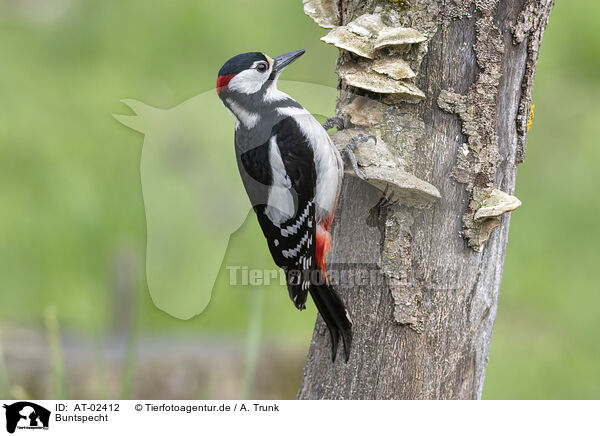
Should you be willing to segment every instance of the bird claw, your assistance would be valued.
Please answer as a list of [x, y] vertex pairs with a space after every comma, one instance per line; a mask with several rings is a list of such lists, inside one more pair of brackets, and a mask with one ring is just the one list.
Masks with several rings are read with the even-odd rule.
[[[357, 177], [361, 180], [366, 181], [366, 177], [360, 170], [353, 150], [359, 145], [371, 139], [377, 144], [377, 138], [373, 135], [369, 135], [359, 134], [352, 138], [350, 141], [342, 151], [342, 153], [346, 155]], [[343, 118], [335, 116], [337, 117], [328, 118], [322, 126], [326, 131], [336, 126], [338, 130], [343, 130], [345, 127]]]
[[386, 208], [394, 206], [400, 203], [400, 198], [396, 198], [396, 193], [393, 191], [390, 192], [388, 184], [386, 187], [381, 197], [376, 206], [380, 208]]
[[325, 130], [328, 130], [336, 126], [338, 130], [342, 130], [345, 128], [343, 119], [340, 117], [335, 116], [337, 117], [332, 117], [327, 119], [323, 125], [322, 125]]
[[354, 152], [355, 148], [359, 145], [372, 138], [376, 145], [377, 139], [374, 135], [369, 135], [359, 134], [352, 138], [350, 141], [342, 151], [348, 158], [353, 169], [357, 177], [361, 180], [366, 181], [366, 176], [360, 171]]
[[371, 227], [377, 227], [377, 223], [379, 219], [381, 212], [400, 203], [400, 199], [395, 197], [395, 191], [390, 192], [388, 184], [386, 187], [378, 201], [369, 211], [369, 215], [367, 219], [367, 224]]

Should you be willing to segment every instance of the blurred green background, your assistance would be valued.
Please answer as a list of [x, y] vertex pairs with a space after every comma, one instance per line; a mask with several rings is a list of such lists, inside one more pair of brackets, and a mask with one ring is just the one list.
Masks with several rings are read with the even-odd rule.
[[[251, 346], [261, 340], [275, 348], [299, 348], [296, 366], [299, 370], [312, 333], [315, 310], [301, 313], [291, 309], [286, 292], [275, 286], [262, 291], [228, 287], [228, 274], [220, 274], [211, 303], [203, 314], [189, 321], [176, 320], [155, 308], [147, 291], [143, 274], [146, 230], [139, 164], [143, 136], [119, 124], [110, 114], [128, 112], [119, 100], [134, 97], [159, 108], [169, 108], [214, 87], [216, 71], [231, 55], [257, 49], [275, 55], [304, 46], [311, 57], [286, 71], [286, 79], [336, 86], [334, 68], [338, 50], [318, 41], [325, 32], [303, 14], [301, 1], [234, 0], [229, 1], [161, 0], [151, 3], [127, 0], [0, 0], [0, 216], [0, 330], [7, 333], [22, 328], [47, 331], [58, 321], [63, 331], [76, 332], [95, 343], [114, 332], [127, 331], [129, 355], [135, 355], [136, 338], [147, 335], [235, 342], [242, 348], [250, 325], [250, 352], [243, 354], [246, 363], [240, 374], [247, 379], [254, 369]], [[600, 5], [581, 0], [556, 4], [542, 47], [534, 92], [535, 113], [525, 163], [520, 166], [516, 194], [524, 203], [513, 215], [498, 313], [483, 396], [489, 399], [600, 398], [600, 291], [598, 275], [600, 236], [596, 222], [600, 213], [597, 177], [600, 151], [596, 145], [600, 132], [600, 74], [600, 34], [595, 23]], [[266, 265], [272, 265], [254, 222], [250, 219], [235, 236], [236, 251]], [[23, 397], [28, 393], [13, 386], [21, 382], [0, 364], [0, 393]], [[293, 395], [300, 373], [283, 392]], [[262, 310], [255, 302], [257, 295], [265, 301]]]

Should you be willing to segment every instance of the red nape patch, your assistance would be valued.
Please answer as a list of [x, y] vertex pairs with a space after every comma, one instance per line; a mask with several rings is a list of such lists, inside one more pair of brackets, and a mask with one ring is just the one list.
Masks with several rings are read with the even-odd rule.
[[230, 74], [228, 75], [218, 76], [216, 85], [216, 89], [217, 93], [219, 93], [227, 86], [229, 82], [235, 75], [236, 74]]

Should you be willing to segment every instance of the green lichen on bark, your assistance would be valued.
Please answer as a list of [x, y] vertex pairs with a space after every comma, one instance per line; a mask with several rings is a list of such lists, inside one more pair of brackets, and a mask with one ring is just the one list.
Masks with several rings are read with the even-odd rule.
[[523, 162], [526, 150], [526, 135], [530, 119], [530, 113], [532, 105], [532, 90], [538, 56], [543, 34], [548, 23], [550, 11], [554, 4], [554, 0], [528, 0], [525, 7], [512, 27], [513, 41], [515, 45], [527, 43], [527, 57], [524, 74], [521, 87], [522, 91], [517, 118], [517, 124], [518, 142], [516, 159], [518, 164]]
[[[467, 139], [466, 143], [459, 148], [452, 176], [457, 182], [465, 184], [471, 199], [467, 212], [463, 216], [463, 234], [472, 248], [480, 250], [491, 232], [490, 224], [475, 220], [479, 199], [485, 198], [494, 184], [498, 164], [501, 158], [498, 149], [498, 137], [496, 131], [496, 117], [498, 89], [502, 75], [501, 64], [504, 51], [504, 43], [500, 29], [494, 23], [494, 14], [499, 1], [476, 1], [476, 10], [482, 16], [475, 21], [476, 39], [474, 50], [480, 72], [475, 82], [464, 95], [458, 94], [451, 89], [442, 91], [438, 98], [438, 105], [443, 110], [457, 115], [462, 123], [462, 131]], [[452, 11], [458, 19], [469, 13], [467, 8], [472, 2], [466, 1], [456, 2]]]
[[[363, 9], [361, 13], [377, 16], [372, 22], [381, 23], [380, 29], [374, 29], [380, 42], [375, 44], [377, 48], [371, 60], [359, 60], [355, 55], [342, 52], [339, 63], [341, 69], [347, 69], [366, 61], [373, 74], [381, 75], [387, 80], [408, 84], [409, 92], [379, 93], [373, 89], [372, 77], [365, 77], [365, 86], [350, 87], [347, 81], [343, 82], [338, 105], [338, 113], [346, 117], [347, 121], [367, 133], [376, 135], [386, 147], [388, 156], [380, 152], [375, 160], [366, 157], [376, 149], [366, 152], [357, 149], [357, 160], [366, 164], [365, 172], [372, 172], [369, 182], [392, 197], [403, 206], [388, 209], [382, 229], [381, 252], [381, 270], [389, 287], [394, 303], [394, 321], [422, 333], [426, 316], [423, 300], [424, 286], [411, 275], [417, 274], [410, 263], [412, 240], [410, 228], [419, 209], [430, 207], [440, 196], [438, 189], [411, 173], [415, 153], [428, 139], [424, 122], [416, 113], [413, 104], [427, 97], [412, 84], [418, 77], [423, 59], [428, 51], [428, 42], [438, 31], [439, 6], [434, 2], [423, 0], [415, 0], [406, 5], [393, 2], [376, 3], [371, 9]], [[406, 29], [404, 37], [412, 35], [415, 39], [404, 44], [381, 46], [396, 41], [391, 32], [386, 36], [386, 29]], [[347, 23], [357, 19], [360, 15], [342, 17], [342, 21]], [[394, 79], [393, 74], [406, 76], [402, 81]], [[393, 168], [385, 163], [394, 161]], [[357, 89], [365, 95], [356, 95]]]

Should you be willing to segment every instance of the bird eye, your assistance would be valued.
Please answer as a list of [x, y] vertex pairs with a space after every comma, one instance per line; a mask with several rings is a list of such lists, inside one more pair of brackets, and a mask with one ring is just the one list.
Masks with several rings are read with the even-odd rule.
[[256, 68], [259, 72], [263, 73], [268, 70], [268, 65], [264, 62], [262, 62], [258, 64]]

